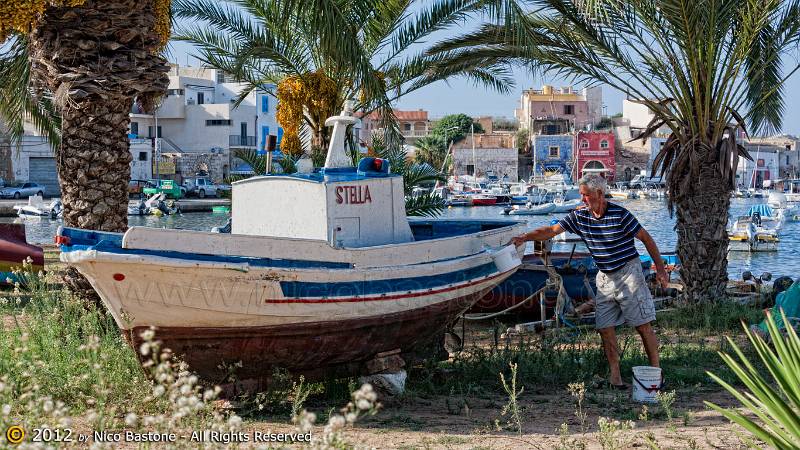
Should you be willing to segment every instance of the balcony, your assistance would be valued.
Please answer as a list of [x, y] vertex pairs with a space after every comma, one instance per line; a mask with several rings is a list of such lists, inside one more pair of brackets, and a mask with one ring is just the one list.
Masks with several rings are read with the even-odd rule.
[[431, 131], [427, 130], [402, 130], [401, 133], [405, 138], [416, 138], [427, 137]]
[[233, 148], [236, 147], [251, 147], [256, 148], [256, 138], [257, 137], [253, 136], [229, 135], [229, 147]]

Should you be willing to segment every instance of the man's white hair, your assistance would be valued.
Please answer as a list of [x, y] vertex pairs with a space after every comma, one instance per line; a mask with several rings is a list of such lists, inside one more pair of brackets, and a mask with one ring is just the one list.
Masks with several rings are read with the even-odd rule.
[[605, 192], [607, 184], [606, 179], [598, 175], [584, 175], [578, 182], [579, 186], [584, 185], [593, 190], [599, 190]]

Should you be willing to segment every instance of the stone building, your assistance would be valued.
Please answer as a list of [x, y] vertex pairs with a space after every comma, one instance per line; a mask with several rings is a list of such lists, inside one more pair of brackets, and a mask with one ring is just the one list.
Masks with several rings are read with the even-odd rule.
[[454, 162], [454, 175], [458, 176], [475, 174], [477, 167], [477, 176], [482, 177], [492, 174], [500, 178], [507, 176], [508, 181], [517, 181], [519, 171], [517, 150], [513, 143], [514, 136], [510, 134], [499, 135], [495, 134], [489, 135], [475, 134], [475, 147], [474, 152], [471, 136], [453, 145], [452, 149]]

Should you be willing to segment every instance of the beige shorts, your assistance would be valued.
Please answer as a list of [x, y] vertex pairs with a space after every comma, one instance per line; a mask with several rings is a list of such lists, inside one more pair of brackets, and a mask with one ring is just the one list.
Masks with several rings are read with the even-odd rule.
[[611, 273], [598, 272], [596, 279], [597, 292], [596, 299], [596, 328], [599, 329], [619, 326], [625, 324], [634, 327], [648, 323], [656, 319], [653, 300], [643, 274], [639, 258], [634, 258], [618, 270]]

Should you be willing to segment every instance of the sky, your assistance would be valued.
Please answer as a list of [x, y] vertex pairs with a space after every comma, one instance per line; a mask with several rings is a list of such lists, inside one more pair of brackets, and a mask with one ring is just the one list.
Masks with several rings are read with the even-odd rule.
[[[519, 107], [522, 89], [539, 88], [546, 83], [555, 86], [570, 86], [566, 79], [534, 77], [522, 70], [515, 70], [515, 86], [511, 94], [502, 94], [475, 86], [468, 80], [462, 77], [432, 84], [409, 94], [400, 99], [396, 105], [396, 109], [411, 110], [422, 109], [428, 111], [431, 118], [435, 118], [450, 114], [463, 113], [473, 117], [482, 116], [498, 116], [513, 118], [515, 109]], [[785, 104], [783, 126], [782, 132], [800, 136], [800, 109], [794, 106], [800, 104], [800, 70], [786, 82], [784, 92]], [[190, 44], [180, 42], [171, 44], [171, 61], [184, 65], [198, 66], [201, 62], [192, 56], [197, 51]], [[625, 94], [608, 86], [603, 86], [603, 100], [608, 116], [622, 112], [622, 104]], [[444, 30], [431, 35], [430, 40], [435, 41], [447, 38], [448, 34], [455, 35], [456, 31]], [[784, 58], [784, 68], [797, 65], [795, 56]], [[458, 33], [469, 31], [468, 27], [458, 27]], [[572, 87], [583, 88], [581, 84]]]

